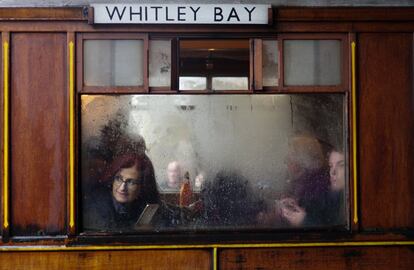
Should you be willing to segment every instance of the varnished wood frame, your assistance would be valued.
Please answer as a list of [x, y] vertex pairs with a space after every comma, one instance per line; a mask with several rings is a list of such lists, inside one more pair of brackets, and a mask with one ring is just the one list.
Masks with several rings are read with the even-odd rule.
[[[275, 22], [303, 22], [316, 21], [329, 22], [334, 21], [345, 22], [349, 21], [362, 22], [373, 22], [371, 21], [384, 22], [401, 21], [406, 22], [414, 19], [414, 9], [407, 7], [277, 7], [272, 7], [273, 11], [271, 16], [269, 16], [269, 25]], [[77, 21], [88, 22], [92, 16], [88, 7], [56, 7], [52, 9], [39, 7], [35, 8], [26, 7], [18, 8], [0, 8], [0, 21], [19, 20], [43, 20], [41, 21], [54, 20]]]
[[[77, 92], [84, 94], [101, 94], [110, 93], [148, 93], [149, 91], [148, 83], [149, 79], [148, 74], [148, 33], [112, 33], [108, 32], [106, 33], [78, 33], [76, 37], [77, 44], [76, 48], [77, 54], [77, 66], [76, 64], [77, 72]], [[143, 40], [143, 57], [144, 61], [143, 66], [143, 86], [88, 86], [84, 85], [83, 70], [83, 56], [84, 52], [83, 48], [83, 44], [85, 40]]]

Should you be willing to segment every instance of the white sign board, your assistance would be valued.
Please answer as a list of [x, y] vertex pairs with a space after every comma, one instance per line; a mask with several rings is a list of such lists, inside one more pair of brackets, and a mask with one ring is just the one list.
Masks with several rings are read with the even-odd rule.
[[187, 4], [183, 5], [177, 4], [91, 4], [94, 9], [94, 23], [99, 24], [268, 24], [268, 10], [271, 5], [263, 5], [223, 4], [219, 5], [209, 4]]

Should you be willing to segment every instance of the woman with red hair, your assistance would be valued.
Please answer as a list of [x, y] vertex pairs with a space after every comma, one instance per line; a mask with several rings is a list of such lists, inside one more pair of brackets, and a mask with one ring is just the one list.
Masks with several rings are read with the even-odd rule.
[[137, 221], [147, 204], [157, 204], [160, 206], [152, 220], [151, 224], [155, 226], [170, 226], [178, 223], [177, 218], [178, 214], [176, 209], [170, 209], [163, 203], [159, 199], [153, 166], [151, 161], [146, 154], [127, 154], [116, 157], [110, 165], [103, 177], [104, 187], [99, 188], [85, 200], [83, 216], [84, 230], [115, 231], [124, 231], [133, 230]]

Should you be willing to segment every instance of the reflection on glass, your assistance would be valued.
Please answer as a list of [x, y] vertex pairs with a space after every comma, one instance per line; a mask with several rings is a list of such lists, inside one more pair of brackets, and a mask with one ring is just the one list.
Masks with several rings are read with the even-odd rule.
[[335, 226], [344, 229], [348, 223], [346, 198], [348, 167], [345, 161], [346, 146], [344, 142], [345, 133], [344, 94], [300, 95], [122, 95], [116, 96], [84, 95], [81, 99], [82, 106], [81, 125], [82, 137], [81, 162], [82, 182], [83, 227], [85, 231], [113, 231], [117, 232], [151, 230], [197, 230], [271, 228], [275, 229], [292, 228], [323, 228]]
[[88, 86], [143, 86], [143, 40], [84, 40], [84, 84]]
[[170, 87], [171, 77], [171, 41], [167, 40], [151, 40], [149, 43], [149, 87]]
[[215, 90], [235, 90], [233, 89], [242, 90], [248, 90], [248, 78], [246, 77], [213, 77], [212, 80], [212, 89]]
[[286, 85], [339, 85], [341, 82], [341, 42], [338, 40], [284, 40], [284, 80]]
[[278, 85], [278, 45], [277, 40], [263, 40], [262, 49], [262, 57], [263, 61], [262, 65], [263, 73], [263, 86], [268, 86], [269, 87]]
[[[249, 43], [248, 39], [216, 40], [186, 40], [180, 41], [180, 65], [179, 69], [180, 83], [182, 77], [206, 77], [205, 89], [212, 90], [247, 90], [248, 88], [244, 82], [249, 76]], [[190, 88], [194, 85], [189, 84], [183, 85], [180, 84], [180, 90], [201, 90], [198, 88]], [[216, 84], [217, 88], [214, 87], [214, 78], [227, 78], [227, 83], [220, 79], [216, 79]], [[231, 77], [238, 79], [231, 83]], [[243, 83], [240, 83], [242, 79]]]

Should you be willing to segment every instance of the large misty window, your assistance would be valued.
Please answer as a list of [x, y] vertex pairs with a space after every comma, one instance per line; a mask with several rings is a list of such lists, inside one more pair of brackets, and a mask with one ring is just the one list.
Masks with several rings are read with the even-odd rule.
[[275, 230], [311, 228], [347, 229], [349, 223], [347, 198], [348, 174], [346, 134], [345, 94], [292, 94], [232, 95], [222, 94], [218, 95], [81, 95], [81, 183], [82, 227], [85, 232], [122, 232], [163, 231], [236, 230]]

